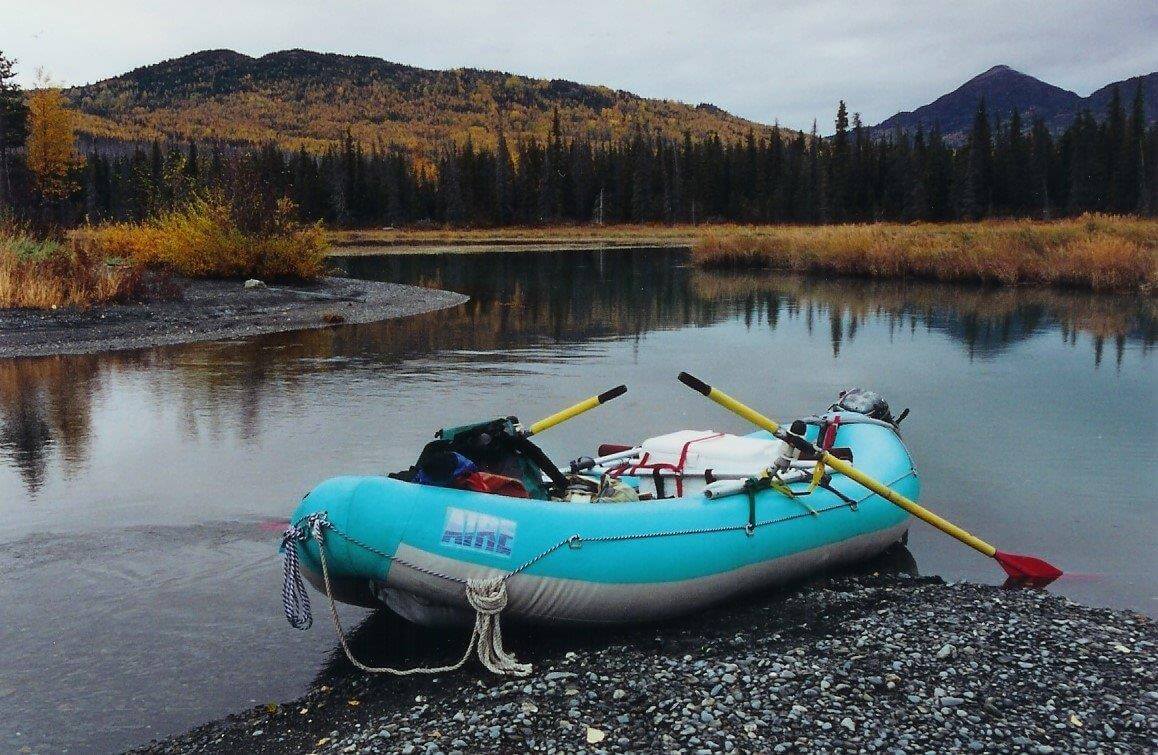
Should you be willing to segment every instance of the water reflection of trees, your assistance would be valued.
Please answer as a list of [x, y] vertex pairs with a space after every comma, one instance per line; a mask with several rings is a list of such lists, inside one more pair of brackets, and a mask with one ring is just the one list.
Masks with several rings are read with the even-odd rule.
[[57, 447], [66, 469], [86, 459], [92, 432], [91, 414], [93, 401], [100, 388], [102, 367], [109, 359], [96, 356], [63, 357], [58, 356], [35, 359], [0, 360], [0, 452], [12, 459], [30, 492], [35, 492], [43, 483], [51, 447]]
[[885, 324], [891, 334], [920, 327], [942, 333], [964, 344], [971, 356], [989, 357], [1048, 329], [1056, 329], [1065, 343], [1076, 344], [1080, 333], [1090, 336], [1096, 364], [1100, 364], [1107, 343], [1112, 344], [1119, 365], [1128, 342], [1134, 341], [1147, 351], [1158, 337], [1158, 307], [1152, 297], [1101, 296], [1041, 288], [997, 288], [967, 287], [904, 281], [826, 280], [788, 276], [696, 272], [690, 276], [689, 290], [697, 297], [721, 302], [732, 301], [739, 308], [746, 322], [762, 321], [775, 328], [780, 316], [799, 317], [802, 311], [810, 333], [817, 319], [827, 320], [834, 354], [838, 355], [843, 342], [855, 338], [858, 328], [871, 319]]
[[1018, 342], [1052, 328], [1070, 345], [1088, 334], [1097, 364], [1108, 346], [1119, 363], [1129, 341], [1147, 351], [1158, 334], [1152, 299], [1100, 296], [1035, 289], [982, 289], [919, 283], [816, 279], [695, 272], [684, 267], [679, 251], [618, 251], [601, 253], [464, 255], [354, 259], [347, 262], [355, 273], [369, 277], [461, 291], [473, 297], [467, 304], [426, 315], [368, 325], [267, 335], [249, 339], [107, 354], [0, 361], [0, 456], [16, 467], [30, 492], [40, 488], [54, 449], [67, 469], [85, 460], [92, 432], [92, 403], [116, 374], [126, 372], [146, 381], [156, 406], [176, 408], [186, 435], [256, 439], [272, 406], [282, 409], [310, 400], [312, 391], [326, 390], [326, 373], [391, 371], [394, 380], [456, 380], [456, 375], [477, 371], [480, 352], [491, 369], [561, 357], [545, 350], [555, 344], [579, 345], [607, 338], [639, 338], [655, 330], [708, 325], [739, 316], [748, 326], [776, 328], [791, 320], [826, 335], [836, 356], [867, 322], [883, 323], [891, 334], [921, 328], [942, 333], [962, 343], [971, 355], [990, 357]]

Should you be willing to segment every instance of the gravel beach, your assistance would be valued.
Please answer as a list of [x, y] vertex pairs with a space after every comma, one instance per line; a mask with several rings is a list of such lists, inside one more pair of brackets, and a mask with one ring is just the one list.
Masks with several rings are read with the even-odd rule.
[[[344, 659], [333, 659], [311, 693], [292, 703], [266, 705], [144, 748], [146, 752], [456, 753], [501, 751], [588, 752], [1056, 752], [1067, 751], [1150, 752], [1158, 736], [1158, 637], [1152, 619], [1129, 612], [1085, 607], [1038, 590], [1013, 590], [900, 575], [827, 578], [662, 626], [576, 632], [527, 627], [509, 630], [507, 646], [536, 667], [530, 677], [515, 679], [487, 676], [473, 660], [466, 671], [434, 678], [369, 677], [350, 670]], [[363, 624], [353, 638], [369, 662], [441, 661], [460, 652], [467, 630], [404, 630], [382, 611]], [[436, 641], [446, 645], [431, 657], [408, 657], [399, 646]], [[333, 631], [323, 615], [313, 631]]]
[[462, 303], [468, 298], [457, 293], [382, 282], [327, 277], [311, 285], [275, 285], [246, 288], [240, 280], [174, 280], [182, 295], [175, 299], [160, 299], [138, 304], [100, 306], [84, 311], [69, 309], [47, 311], [24, 309], [0, 309], [0, 358], [88, 353], [222, 339], [343, 324], [365, 323], [428, 312]]

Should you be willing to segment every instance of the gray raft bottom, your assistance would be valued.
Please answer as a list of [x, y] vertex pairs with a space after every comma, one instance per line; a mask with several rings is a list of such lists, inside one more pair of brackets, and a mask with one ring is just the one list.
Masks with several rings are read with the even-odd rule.
[[[896, 526], [812, 549], [728, 571], [687, 580], [641, 583], [606, 583], [517, 573], [507, 581], [508, 605], [503, 616], [538, 624], [616, 624], [659, 620], [694, 612], [735, 597], [788, 582], [814, 572], [867, 559], [877, 555], [903, 538], [911, 522], [907, 519]], [[386, 581], [349, 579], [333, 580], [334, 596], [338, 601], [368, 607], [386, 606], [406, 620], [425, 626], [472, 624], [475, 617], [466, 602], [462, 584], [430, 575], [397, 561], [391, 567]], [[401, 560], [421, 568], [462, 579], [501, 576], [505, 571], [466, 563], [401, 544], [396, 555]], [[321, 576], [302, 565], [306, 577], [319, 591], [323, 589]]]

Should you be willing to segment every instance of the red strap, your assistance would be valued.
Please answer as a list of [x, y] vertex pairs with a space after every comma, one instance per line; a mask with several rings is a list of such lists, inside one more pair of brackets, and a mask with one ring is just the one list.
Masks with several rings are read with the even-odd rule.
[[648, 466], [647, 461], [649, 457], [649, 452], [644, 452], [639, 461], [634, 465], [630, 467], [629, 474], [633, 475], [641, 468]]
[[826, 426], [824, 437], [820, 445], [821, 449], [826, 451], [832, 448], [836, 438], [837, 431], [841, 422], [839, 413], [833, 417], [831, 422]]
[[684, 444], [677, 467], [682, 471], [685, 465], [689, 449], [692, 444], [702, 441], [722, 437], [725, 433], [715, 433], [713, 434], [690, 440]]
[[655, 471], [660, 470], [669, 470], [675, 473], [673, 477], [675, 481], [677, 498], [683, 496], [683, 479], [682, 475], [689, 451], [689, 447], [694, 443], [721, 437], [725, 433], [714, 433], [687, 441], [683, 446], [678, 462], [674, 464], [664, 462], [656, 463], [648, 463], [650, 456], [649, 452], [645, 452], [637, 463], [631, 466], [625, 465], [612, 471], [612, 475], [617, 477], [625, 473], [634, 475], [642, 469]]

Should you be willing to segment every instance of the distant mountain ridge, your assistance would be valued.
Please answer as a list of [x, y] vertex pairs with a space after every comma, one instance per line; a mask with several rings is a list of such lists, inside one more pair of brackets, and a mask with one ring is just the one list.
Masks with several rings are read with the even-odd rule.
[[276, 142], [284, 146], [322, 149], [343, 139], [347, 132], [364, 145], [382, 143], [427, 153], [449, 142], [470, 139], [477, 145], [494, 145], [500, 116], [508, 139], [547, 136], [557, 109], [564, 133], [606, 139], [623, 137], [639, 126], [677, 138], [686, 130], [701, 138], [714, 133], [726, 140], [738, 139], [750, 132], [770, 133], [773, 127], [749, 121], [707, 104], [696, 106], [562, 80], [546, 80], [476, 69], [426, 70], [371, 57], [321, 53], [296, 49], [272, 53], [255, 58], [230, 50], [204, 51], [138, 68], [119, 76], [65, 91], [70, 100], [82, 113], [82, 132], [92, 137], [125, 140], [173, 139], [251, 143]]
[[1103, 117], [1115, 85], [1119, 87], [1123, 101], [1128, 109], [1137, 86], [1142, 85], [1148, 122], [1158, 119], [1158, 71], [1109, 84], [1085, 97], [1045, 82], [1004, 65], [998, 65], [969, 80], [956, 89], [917, 109], [898, 113], [870, 129], [875, 135], [886, 136], [899, 128], [910, 133], [922, 124], [928, 130], [936, 123], [950, 141], [961, 141], [971, 126], [979, 99], [984, 96], [989, 114], [1007, 120], [1016, 107], [1027, 125], [1040, 117], [1051, 131], [1058, 132], [1065, 129], [1083, 110], [1090, 109], [1099, 119]]
[[[715, 134], [724, 142], [771, 134], [777, 127], [744, 119], [711, 104], [693, 105], [563, 80], [547, 80], [477, 69], [427, 70], [372, 57], [288, 50], [255, 57], [225, 49], [203, 51], [135, 69], [122, 75], [65, 90], [67, 97], [82, 114], [81, 133], [92, 138], [119, 141], [190, 140], [248, 144], [275, 142], [284, 147], [320, 150], [339, 143], [347, 133], [364, 145], [398, 145], [418, 155], [429, 155], [451, 141], [494, 147], [500, 119], [508, 140], [548, 137], [556, 110], [564, 134], [600, 140], [623, 138], [638, 128], [678, 139], [687, 131], [699, 140]], [[1054, 133], [1063, 130], [1086, 108], [1101, 119], [1116, 83], [1127, 108], [1138, 84], [1143, 88], [1148, 121], [1158, 120], [1158, 71], [1109, 84], [1085, 97], [999, 64], [924, 106], [892, 116], [868, 130], [878, 137], [938, 124], [950, 143], [960, 143], [972, 124], [979, 97], [985, 97], [990, 115], [1006, 120], [1015, 107], [1027, 125], [1040, 116]]]

